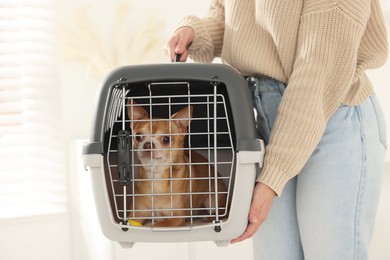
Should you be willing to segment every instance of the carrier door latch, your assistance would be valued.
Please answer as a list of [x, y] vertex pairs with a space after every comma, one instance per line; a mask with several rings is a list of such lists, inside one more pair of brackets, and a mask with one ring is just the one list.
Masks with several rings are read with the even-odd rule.
[[129, 185], [131, 178], [131, 161], [130, 150], [132, 146], [131, 143], [132, 139], [129, 131], [125, 130], [122, 130], [118, 132], [118, 145], [117, 149], [118, 159], [118, 164], [119, 182], [122, 186], [126, 186]]

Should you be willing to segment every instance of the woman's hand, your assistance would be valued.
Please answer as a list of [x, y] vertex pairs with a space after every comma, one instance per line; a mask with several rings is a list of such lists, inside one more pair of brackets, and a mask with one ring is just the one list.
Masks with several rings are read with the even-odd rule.
[[248, 217], [249, 223], [246, 229], [242, 235], [232, 240], [231, 243], [235, 243], [240, 242], [253, 236], [260, 226], [265, 220], [268, 214], [272, 204], [273, 199], [276, 195], [274, 191], [265, 184], [258, 182], [254, 189], [249, 215]]
[[188, 56], [188, 48], [191, 44], [194, 38], [195, 34], [193, 28], [185, 26], [186, 27], [181, 27], [175, 31], [173, 35], [164, 47], [165, 54], [169, 57], [172, 62], [173, 62], [176, 54], [180, 54], [180, 58], [179, 61], [182, 62], [186, 61], [186, 60]]

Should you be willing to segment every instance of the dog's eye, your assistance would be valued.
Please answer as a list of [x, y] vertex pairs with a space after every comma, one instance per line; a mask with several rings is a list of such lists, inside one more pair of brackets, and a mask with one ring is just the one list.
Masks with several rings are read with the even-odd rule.
[[141, 133], [136, 133], [135, 135], [135, 139], [137, 142], [141, 142], [143, 139], [143, 135], [142, 137]]
[[170, 137], [169, 136], [166, 136], [162, 137], [162, 139], [163, 143], [168, 144], [169, 144], [170, 140]]

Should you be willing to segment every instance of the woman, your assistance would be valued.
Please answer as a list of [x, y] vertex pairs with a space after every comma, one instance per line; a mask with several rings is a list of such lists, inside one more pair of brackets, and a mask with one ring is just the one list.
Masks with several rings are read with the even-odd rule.
[[365, 73], [367, 69], [380, 67], [385, 61], [388, 49], [383, 19], [378, 0], [212, 0], [208, 14], [204, 19], [192, 16], [185, 17], [165, 47], [166, 54], [173, 60], [175, 53], [181, 54], [180, 62], [190, 57], [197, 62], [212, 62], [215, 57], [219, 57], [246, 77], [253, 94], [253, 102], [257, 112], [258, 133], [267, 145], [263, 168], [254, 189], [247, 230], [239, 237], [231, 241], [235, 243], [254, 236], [255, 259], [275, 260], [316, 259], [367, 259], [380, 190], [386, 144], [383, 116], [371, 84]]

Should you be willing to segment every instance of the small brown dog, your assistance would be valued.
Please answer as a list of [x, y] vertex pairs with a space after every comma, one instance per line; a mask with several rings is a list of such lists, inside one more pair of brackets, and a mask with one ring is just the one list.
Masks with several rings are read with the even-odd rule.
[[[183, 226], [186, 222], [186, 217], [202, 212], [215, 207], [215, 201], [214, 168], [209, 166], [207, 160], [200, 154], [183, 149], [185, 140], [192, 117], [193, 108], [188, 105], [167, 119], [149, 119], [149, 115], [143, 107], [129, 101], [127, 110], [133, 133], [133, 146], [142, 167], [138, 167], [138, 179], [135, 186], [132, 208], [134, 212], [129, 214], [129, 218], [136, 217], [137, 221], [143, 224], [149, 219], [154, 218], [153, 225], [157, 227]], [[218, 208], [226, 207], [226, 187], [220, 178], [218, 182]], [[191, 160], [188, 158], [191, 153]]]

